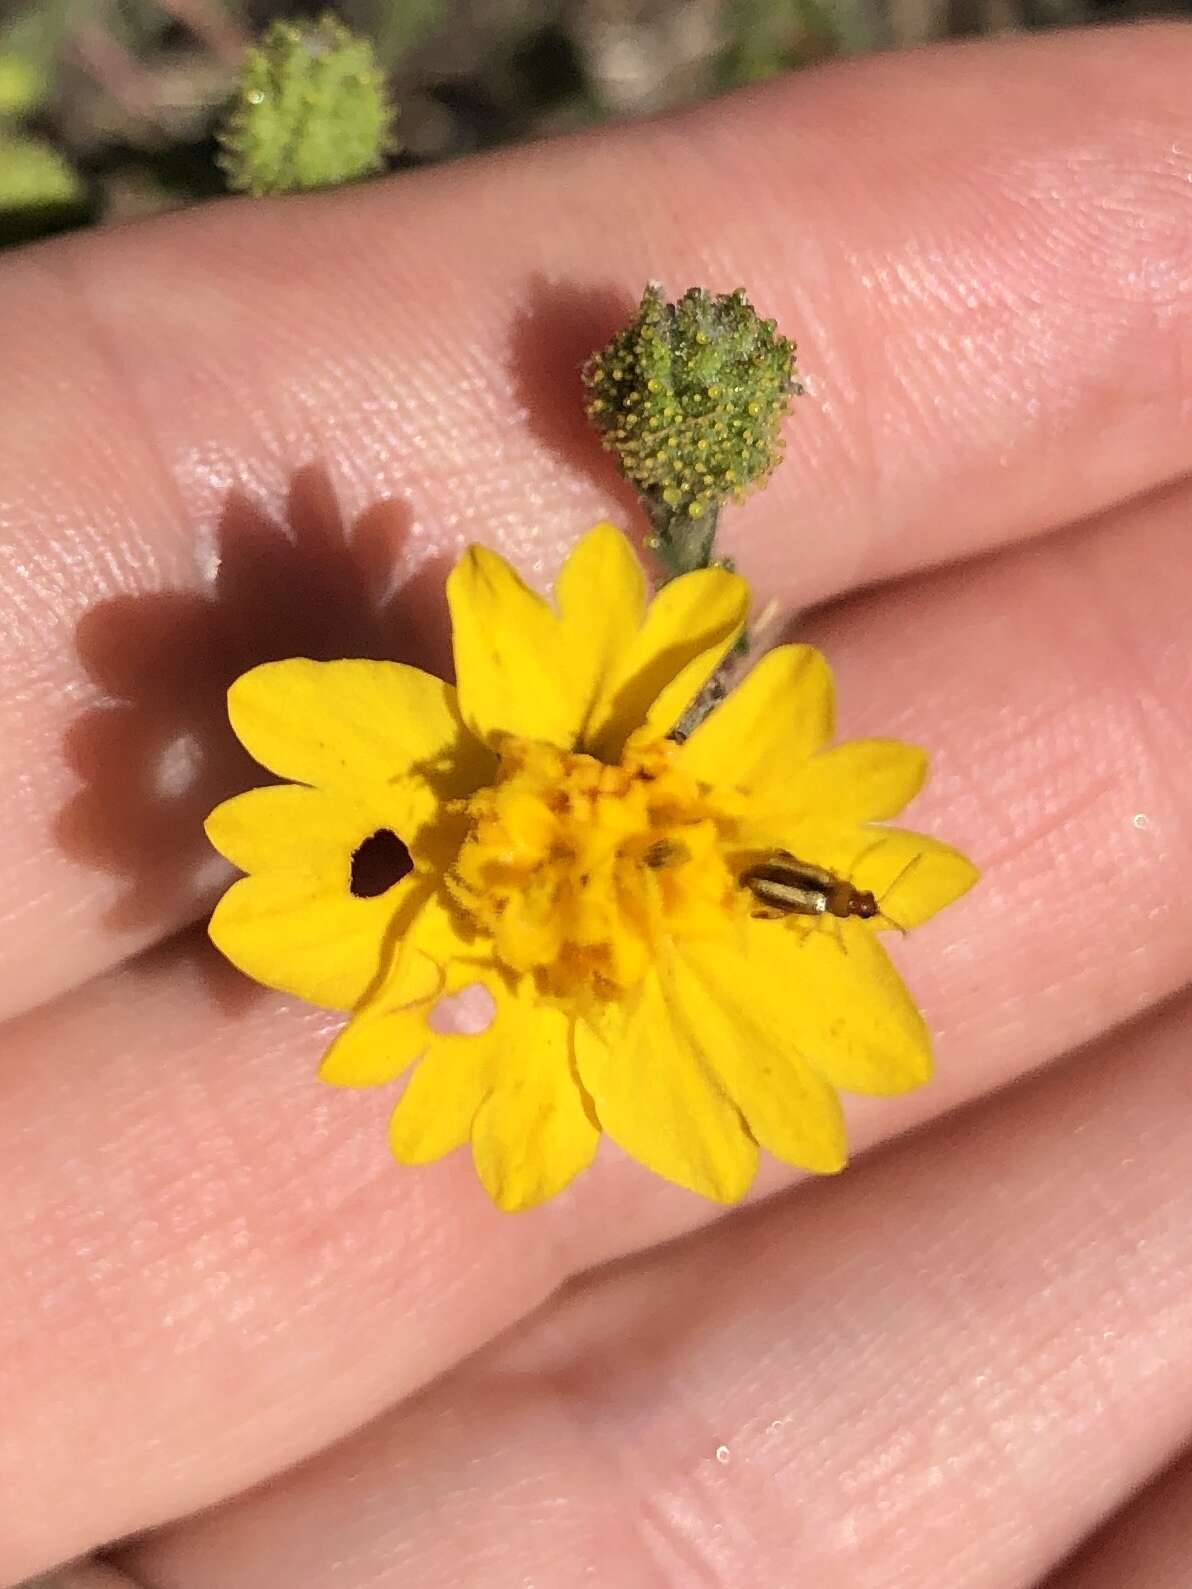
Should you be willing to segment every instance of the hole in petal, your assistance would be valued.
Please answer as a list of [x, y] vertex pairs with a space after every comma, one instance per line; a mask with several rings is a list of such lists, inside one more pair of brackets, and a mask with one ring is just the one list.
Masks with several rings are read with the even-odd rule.
[[362, 842], [353, 854], [351, 865], [350, 891], [357, 898], [372, 898], [381, 895], [412, 871], [412, 862], [407, 847], [395, 833], [387, 828], [376, 832]]
[[439, 1000], [430, 1015], [431, 1029], [442, 1035], [475, 1035], [486, 1030], [493, 1020], [496, 1010], [495, 1001], [489, 989], [480, 983], [473, 983], [458, 991]]

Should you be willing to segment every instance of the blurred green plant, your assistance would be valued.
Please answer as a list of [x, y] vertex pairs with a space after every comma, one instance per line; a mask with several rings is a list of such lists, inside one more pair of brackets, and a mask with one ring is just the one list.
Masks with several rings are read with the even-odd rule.
[[5, 104], [4, 90], [0, 87], [0, 115], [25, 115], [40, 108], [50, 96], [64, 43], [76, 13], [76, 0], [26, 0], [12, 9], [0, 29], [0, 59], [4, 64], [2, 75], [15, 91], [19, 103]]
[[88, 190], [70, 163], [48, 141], [18, 132], [0, 130], [0, 240], [7, 242], [25, 241], [86, 219], [89, 213]]
[[312, 23], [275, 22], [247, 54], [235, 103], [219, 134], [220, 162], [231, 188], [259, 195], [320, 188], [348, 182], [379, 170], [393, 146], [394, 111], [371, 41], [354, 34], [329, 13]]
[[17, 53], [9, 51], [0, 53], [0, 118], [7, 119], [27, 116], [38, 110], [48, 97], [50, 84], [48, 75], [31, 62]]
[[386, 66], [391, 67], [398, 63], [442, 21], [446, 9], [445, 0], [384, 0], [378, 5], [375, 27], [376, 52], [379, 58]]
[[38, 138], [16, 134], [2, 134], [0, 138], [0, 211], [26, 205], [72, 205], [81, 200], [84, 190], [78, 175], [51, 144]]
[[845, 31], [828, 7], [817, 0], [730, 0], [725, 9], [724, 31], [727, 41], [719, 63], [718, 75], [723, 87], [734, 87], [769, 78], [779, 73], [840, 52]]
[[43, 110], [52, 95], [57, 58], [72, 14], [73, 0], [35, 0], [13, 11], [0, 30], [0, 243], [22, 242], [89, 218], [91, 208], [86, 185], [66, 155], [51, 142], [29, 132], [24, 124]]
[[[751, 83], [834, 56], [951, 36], [1192, 12], [1192, 0], [538, 0], [333, 0], [339, 18], [311, 19], [321, 0], [0, 0], [0, 134], [6, 207], [0, 213], [0, 244], [91, 219], [122, 220], [205, 199], [227, 185], [216, 162], [223, 123], [222, 161], [234, 185], [257, 193], [334, 184], [377, 170], [392, 148], [392, 112], [381, 75], [391, 73], [402, 108], [403, 163], [436, 161], [675, 105], [700, 95]], [[259, 77], [229, 105], [246, 52]]]

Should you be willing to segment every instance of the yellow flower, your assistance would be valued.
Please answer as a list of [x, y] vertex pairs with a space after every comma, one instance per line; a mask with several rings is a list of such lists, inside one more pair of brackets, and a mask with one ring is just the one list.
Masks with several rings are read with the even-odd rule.
[[[236, 965], [264, 984], [353, 1013], [321, 1065], [324, 1080], [358, 1088], [392, 1081], [414, 1066], [391, 1121], [391, 1150], [402, 1163], [427, 1163], [470, 1141], [479, 1178], [502, 1209], [525, 1209], [556, 1193], [589, 1164], [602, 1131], [658, 1174], [717, 1201], [739, 1200], [753, 1179], [759, 1145], [786, 1163], [825, 1173], [842, 1168], [846, 1147], [837, 1091], [902, 1092], [928, 1079], [931, 1053], [923, 1021], [877, 938], [882, 929], [915, 927], [970, 887], [977, 873], [962, 855], [931, 838], [884, 825], [922, 786], [925, 754], [893, 740], [853, 741], [832, 747], [832, 683], [824, 658], [806, 645], [774, 649], [683, 743], [667, 736], [742, 632], [749, 599], [743, 580], [720, 568], [686, 574], [648, 602], [643, 574], [626, 538], [606, 524], [587, 534], [563, 566], [551, 606], [490, 550], [471, 547], [448, 578], [458, 686], [397, 663], [291, 660], [255, 668], [232, 685], [228, 704], [234, 730], [255, 759], [288, 783], [244, 793], [216, 808], [206, 827], [214, 846], [248, 875], [232, 885], [212, 916], [211, 938]], [[488, 989], [494, 1014], [475, 1034], [436, 1030], [435, 1005], [474, 983]], [[365, 852], [387, 845], [409, 858], [409, 874], [378, 892], [352, 884]]]

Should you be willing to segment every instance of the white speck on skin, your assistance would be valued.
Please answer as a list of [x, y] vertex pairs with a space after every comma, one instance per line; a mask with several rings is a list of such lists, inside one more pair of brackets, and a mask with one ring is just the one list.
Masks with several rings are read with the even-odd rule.
[[717, 1460], [722, 1466], [729, 1462], [731, 1453], [728, 1446], [721, 1444], [716, 1449], [715, 1455]]
[[1150, 826], [1150, 819], [1145, 813], [1139, 812], [1134, 815], [1132, 819], [1133, 827], [1139, 830], [1147, 830]]
[[178, 735], [164, 747], [155, 769], [154, 783], [157, 795], [164, 800], [182, 798], [197, 782], [203, 763], [203, 749], [193, 734], [183, 733]]

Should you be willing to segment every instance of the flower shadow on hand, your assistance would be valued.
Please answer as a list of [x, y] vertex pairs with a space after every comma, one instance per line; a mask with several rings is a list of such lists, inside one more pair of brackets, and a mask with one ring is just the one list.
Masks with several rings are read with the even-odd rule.
[[610, 453], [602, 449], [586, 413], [582, 373], [585, 363], [634, 317], [636, 302], [621, 289], [554, 281], [540, 274], [531, 277], [525, 300], [511, 327], [509, 367], [513, 388], [531, 434], [571, 469], [581, 469], [602, 495], [618, 504], [620, 525], [641, 540], [643, 521], [641, 504], [632, 486], [621, 476]]
[[120, 878], [123, 887], [103, 920], [116, 932], [171, 934], [208, 910], [230, 874], [204, 838], [203, 819], [219, 800], [270, 778], [238, 745], [227, 722], [226, 692], [233, 679], [255, 664], [290, 657], [400, 659], [443, 672], [449, 661], [449, 631], [443, 593], [447, 557], [428, 558], [407, 583], [392, 591], [393, 570], [410, 529], [410, 511], [400, 502], [385, 499], [366, 510], [347, 533], [326, 471], [314, 465], [294, 475], [284, 522], [277, 522], [239, 492], [229, 496], [217, 533], [218, 570], [208, 590], [180, 589], [117, 597], [90, 609], [77, 628], [77, 647], [83, 666], [109, 699], [72, 724], [64, 752], [81, 785], [56, 822], [57, 839], [69, 857]]

